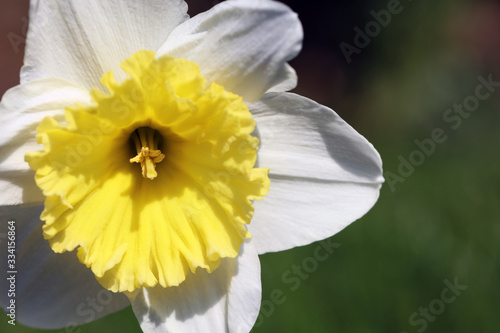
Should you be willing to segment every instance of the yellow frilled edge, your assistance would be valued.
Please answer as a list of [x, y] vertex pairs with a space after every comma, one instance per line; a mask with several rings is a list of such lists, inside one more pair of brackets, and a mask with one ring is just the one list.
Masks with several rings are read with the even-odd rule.
[[[99, 282], [106, 288], [116, 292], [131, 291], [142, 286], [152, 287], [159, 283], [162, 287], [176, 286], [184, 281], [189, 271], [193, 273], [199, 267], [211, 272], [218, 267], [221, 258], [237, 256], [243, 239], [251, 237], [245, 226], [251, 220], [254, 210], [251, 200], [260, 200], [269, 192], [268, 168], [254, 168], [259, 140], [251, 135], [256, 124], [241, 97], [226, 91], [215, 83], [207, 84], [196, 64], [187, 60], [163, 56], [157, 59], [154, 51], [140, 51], [122, 63], [121, 67], [131, 78], [117, 84], [111, 71], [100, 80], [110, 93], [104, 93], [96, 89], [91, 92], [95, 105], [90, 107], [80, 105], [65, 109], [66, 126], [50, 118], [44, 119], [37, 129], [37, 141], [43, 145], [43, 151], [28, 153], [25, 159], [36, 172], [35, 179], [46, 198], [42, 215], [44, 236], [54, 251], [59, 253], [76, 249], [79, 260], [92, 270]], [[144, 178], [139, 163], [129, 163], [138, 154], [131, 135], [141, 127], [158, 134], [157, 147], [166, 157], [156, 165], [156, 179]]]

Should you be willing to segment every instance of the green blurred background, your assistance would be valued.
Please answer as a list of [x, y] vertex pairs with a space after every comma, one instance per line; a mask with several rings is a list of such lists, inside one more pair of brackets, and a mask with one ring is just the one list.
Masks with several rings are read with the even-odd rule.
[[[254, 332], [347, 332], [352, 333], [385, 332], [493, 332], [500, 332], [500, 266], [498, 260], [500, 245], [499, 203], [500, 199], [499, 91], [492, 93], [454, 129], [443, 119], [448, 109], [474, 95], [479, 76], [500, 82], [500, 5], [497, 1], [447, 0], [437, 1], [403, 0], [387, 26], [380, 29], [363, 48], [359, 47], [348, 62], [340, 47], [342, 42], [355, 46], [355, 26], [363, 30], [368, 22], [375, 21], [371, 11], [387, 10], [394, 1], [297, 1], [284, 1], [298, 13], [305, 30], [304, 50], [292, 63], [299, 75], [299, 86], [295, 91], [332, 108], [373, 143], [382, 156], [387, 180], [377, 204], [368, 214], [330, 240], [341, 245], [328, 258], [300, 280], [300, 285], [287, 282], [294, 265], [310, 262], [318, 243], [288, 251], [261, 256], [264, 306]], [[1, 93], [18, 83], [18, 72], [22, 62], [22, 49], [18, 53], [7, 37], [10, 32], [23, 37], [28, 8], [27, 0], [1, 0], [0, 44]], [[130, 307], [118, 313], [78, 328], [73, 332], [141, 332]], [[402, 177], [398, 170], [402, 159], [418, 156], [415, 140], [426, 141], [437, 127], [444, 130], [447, 140], [435, 145], [435, 150], [418, 163], [410, 175]], [[446, 280], [468, 286], [450, 304], [440, 301]], [[212, 1], [189, 1], [191, 15], [215, 5]], [[0, 332], [48, 332], [8, 326], [1, 320]], [[282, 292], [278, 302], [272, 302], [274, 289]], [[431, 307], [428, 319], [418, 311]]]

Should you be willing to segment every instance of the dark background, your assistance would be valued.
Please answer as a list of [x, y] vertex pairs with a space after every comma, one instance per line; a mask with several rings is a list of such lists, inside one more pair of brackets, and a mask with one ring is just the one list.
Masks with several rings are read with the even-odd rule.
[[[500, 165], [499, 122], [500, 91], [496, 91], [471, 112], [454, 122], [444, 120], [447, 110], [474, 95], [480, 76], [500, 82], [500, 4], [495, 1], [444, 0], [440, 1], [402, 0], [399, 13], [391, 16], [391, 20], [347, 61], [339, 45], [344, 42], [354, 46], [355, 27], [365, 30], [366, 24], [375, 20], [370, 11], [387, 10], [391, 1], [297, 1], [284, 1], [298, 13], [305, 30], [304, 50], [292, 63], [299, 76], [299, 86], [295, 91], [332, 108], [373, 143], [383, 157], [386, 180], [378, 203], [367, 215], [331, 239], [340, 245], [329, 258], [301, 278], [299, 285], [286, 282], [294, 265], [301, 265], [312, 258], [318, 243], [284, 252], [261, 256], [264, 304], [255, 332], [339, 332], [358, 333], [469, 332], [496, 333], [500, 331], [499, 240]], [[28, 0], [2, 0], [0, 7], [0, 93], [17, 84], [24, 46], [12, 42], [25, 35]], [[140, 332], [139, 326], [129, 307], [121, 312], [80, 327], [81, 332]], [[425, 153], [414, 141], [429, 142], [435, 129], [441, 129], [447, 139]], [[451, 301], [443, 303], [442, 292], [455, 281], [468, 287]], [[189, 1], [191, 15], [207, 9], [216, 3], [209, 1]], [[401, 161], [408, 161], [412, 155], [417, 164], [399, 173]], [[18, 326], [12, 332], [40, 332]], [[427, 318], [420, 312], [430, 307]], [[273, 290], [278, 290], [279, 299], [273, 297]]]

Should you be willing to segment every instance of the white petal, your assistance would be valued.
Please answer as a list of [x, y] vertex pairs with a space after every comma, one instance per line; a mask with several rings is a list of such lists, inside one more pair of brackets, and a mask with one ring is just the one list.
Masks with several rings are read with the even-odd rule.
[[290, 65], [286, 64], [280, 71], [277, 77], [270, 87], [266, 92], [284, 92], [292, 90], [297, 86], [298, 77], [294, 69]]
[[41, 191], [37, 186], [34, 179], [34, 173], [31, 169], [26, 171], [12, 171], [0, 172], [0, 210], [1, 206], [10, 205], [16, 205], [22, 203], [42, 203], [45, 199]]
[[48, 0], [32, 2], [32, 6], [36, 6], [29, 29], [24, 66], [21, 75], [21, 82], [26, 82], [34, 79], [48, 77], [60, 77], [79, 84], [89, 89], [98, 85], [100, 77], [106, 72], [112, 70], [119, 75], [124, 75], [119, 68], [120, 62], [130, 57], [132, 53], [145, 49], [157, 50], [176, 26], [187, 19], [187, 6], [183, 0], [145, 0], [141, 1], [97, 0], [71, 0], [67, 1]]
[[382, 174], [382, 163], [379, 155], [372, 145], [339, 117], [335, 112], [313, 101], [297, 95], [288, 93], [270, 93], [249, 107], [257, 123], [257, 129], [261, 139], [261, 147], [258, 153], [258, 163], [260, 167], [269, 167], [271, 183], [269, 194], [262, 202], [255, 202], [255, 215], [249, 227], [259, 254], [268, 252], [279, 251], [307, 244], [331, 236], [365, 214], [376, 202], [383, 179]]
[[[16, 235], [16, 293], [15, 297], [16, 311], [16, 319], [23, 325], [44, 329], [55, 329], [83, 324], [120, 310], [131, 304], [123, 294], [115, 294], [102, 288], [89, 269], [79, 262], [75, 253], [55, 254], [50, 248], [47, 241], [43, 239], [39, 216], [43, 208], [42, 206], [13, 206], [0, 209], [1, 233], [7, 235], [7, 221], [15, 221]], [[10, 300], [6, 292], [0, 294], [1, 306], [5, 312]], [[6, 260], [2, 260], [0, 266], [3, 272], [9, 271]], [[7, 253], [7, 242], [1, 241], [1, 253]], [[5, 284], [6, 279], [1, 281], [3, 291], [8, 290]]]
[[159, 332], [181, 332], [186, 333], [209, 332], [249, 332], [256, 320], [260, 307], [261, 294], [260, 267], [259, 259], [251, 242], [247, 242], [242, 246], [238, 259], [223, 259], [220, 266], [210, 274], [203, 270], [198, 270], [195, 275], [191, 274], [180, 286], [167, 288], [156, 287], [148, 289], [144, 288], [133, 296], [130, 296], [133, 309], [144, 333]]
[[30, 0], [29, 11], [29, 22], [33, 22], [34, 17], [36, 10], [36, 8], [38, 5], [39, 0]]
[[34, 186], [34, 174], [24, 159], [25, 152], [38, 151], [42, 148], [36, 141], [36, 128], [43, 119], [48, 116], [54, 117], [59, 120], [63, 119], [64, 111], [67, 106], [74, 106], [76, 102], [87, 106], [92, 102], [88, 90], [64, 80], [58, 79], [40, 79], [17, 86], [6, 92], [2, 99], [0, 107], [0, 205], [18, 204], [22, 202], [37, 202], [44, 201], [40, 191]]
[[262, 294], [260, 263], [253, 240], [248, 240], [243, 246], [238, 258], [238, 263], [236, 275], [232, 277], [228, 298], [228, 320], [229, 332], [236, 333], [249, 332], [256, 321], [260, 309]]
[[295, 57], [300, 50], [303, 35], [301, 25], [296, 14], [283, 4], [267, 0], [238, 0], [223, 2], [204, 13], [198, 15], [180, 25], [174, 30], [157, 54], [166, 54], [181, 58], [186, 58], [197, 63], [205, 77], [221, 85], [226, 89], [243, 97], [245, 101], [251, 102], [259, 99], [262, 94], [273, 87], [279, 85], [288, 89], [296, 85], [296, 78], [293, 72], [286, 66], [286, 62]]

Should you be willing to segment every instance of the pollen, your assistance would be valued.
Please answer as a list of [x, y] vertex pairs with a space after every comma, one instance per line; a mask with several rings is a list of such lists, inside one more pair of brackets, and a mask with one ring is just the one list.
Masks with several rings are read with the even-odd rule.
[[159, 134], [151, 128], [138, 128], [131, 136], [138, 154], [129, 160], [132, 163], [140, 163], [142, 171], [142, 176], [151, 180], [155, 179], [158, 175], [156, 171], [156, 164], [164, 160], [165, 156], [158, 148]]

